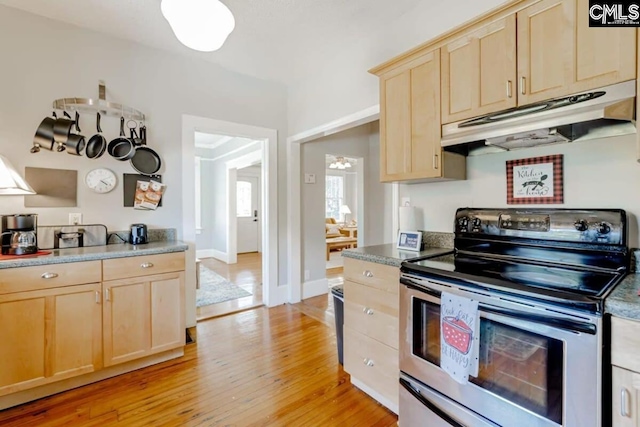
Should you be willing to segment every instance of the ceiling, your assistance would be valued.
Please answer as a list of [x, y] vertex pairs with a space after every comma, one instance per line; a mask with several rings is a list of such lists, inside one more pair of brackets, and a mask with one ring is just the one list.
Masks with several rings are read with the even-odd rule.
[[66, 0], [62, 1], [40, 0], [0, 0], [1, 4], [60, 21], [157, 48], [210, 61], [233, 71], [286, 84], [292, 79], [334, 54], [336, 50], [369, 34], [377, 31], [387, 23], [408, 12], [418, 4], [419, 0], [222, 0], [235, 15], [236, 27], [220, 50], [209, 53], [194, 52], [178, 42], [160, 11], [160, 0]]

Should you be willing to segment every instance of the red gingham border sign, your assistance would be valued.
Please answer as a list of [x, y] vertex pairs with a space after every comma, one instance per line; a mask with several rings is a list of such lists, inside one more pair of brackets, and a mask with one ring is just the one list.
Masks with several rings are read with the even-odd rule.
[[[507, 184], [507, 204], [561, 204], [564, 202], [563, 197], [563, 155], [560, 154], [530, 158], [506, 161]], [[514, 177], [513, 175], [515, 166], [542, 164], [553, 163], [553, 197], [536, 196], [516, 198], [514, 196]]]

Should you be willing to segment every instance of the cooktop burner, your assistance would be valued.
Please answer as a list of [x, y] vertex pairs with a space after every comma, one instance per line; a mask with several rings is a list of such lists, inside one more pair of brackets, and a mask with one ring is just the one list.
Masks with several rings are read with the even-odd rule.
[[517, 294], [528, 298], [544, 300], [557, 305], [565, 305], [594, 312], [602, 312], [604, 298], [626, 275], [629, 262], [627, 243], [626, 213], [620, 210], [518, 209], [477, 209], [466, 208], [457, 210], [455, 222], [455, 251], [450, 254], [432, 258], [403, 262], [401, 273], [432, 277], [439, 280], [459, 282], [467, 286], [485, 289], [498, 293]]

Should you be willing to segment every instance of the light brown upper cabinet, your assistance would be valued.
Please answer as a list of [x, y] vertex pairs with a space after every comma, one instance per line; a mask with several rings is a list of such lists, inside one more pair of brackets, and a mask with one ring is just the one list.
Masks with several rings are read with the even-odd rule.
[[589, 0], [543, 0], [517, 12], [518, 105], [522, 105], [588, 90], [633, 79], [636, 74], [635, 62], [636, 42], [635, 28], [589, 28], [588, 23]]
[[441, 55], [442, 61], [442, 78], [441, 82], [442, 102], [442, 123], [449, 123], [514, 107], [517, 101], [516, 78], [516, 15], [510, 15], [469, 33], [443, 46]]
[[441, 137], [440, 122], [440, 51], [436, 49], [380, 75], [380, 98], [381, 181], [386, 182], [408, 180], [424, 180], [462, 176], [456, 179], [464, 179], [465, 168], [464, 157], [442, 152], [440, 142]]

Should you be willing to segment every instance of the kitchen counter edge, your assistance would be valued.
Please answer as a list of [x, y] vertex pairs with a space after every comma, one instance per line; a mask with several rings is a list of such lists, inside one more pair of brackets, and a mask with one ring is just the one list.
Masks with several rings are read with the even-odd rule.
[[605, 300], [605, 312], [617, 317], [621, 317], [633, 320], [640, 321], [640, 297], [638, 293], [640, 290], [640, 274], [630, 273], [614, 289]]
[[384, 244], [380, 245], [368, 246], [352, 249], [343, 250], [342, 255], [343, 257], [392, 266], [399, 267], [403, 261], [414, 259], [437, 256], [452, 252], [454, 248], [436, 247], [427, 247], [423, 250], [419, 252], [407, 251], [402, 251], [397, 249], [395, 244]]
[[97, 260], [132, 257], [134, 256], [151, 255], [187, 251], [188, 245], [180, 241], [163, 241], [161, 242], [152, 242], [144, 245], [118, 244], [78, 248], [51, 250], [52, 254], [32, 257], [12, 259], [4, 261], [0, 261], [0, 269], [45, 265], [69, 263]]

